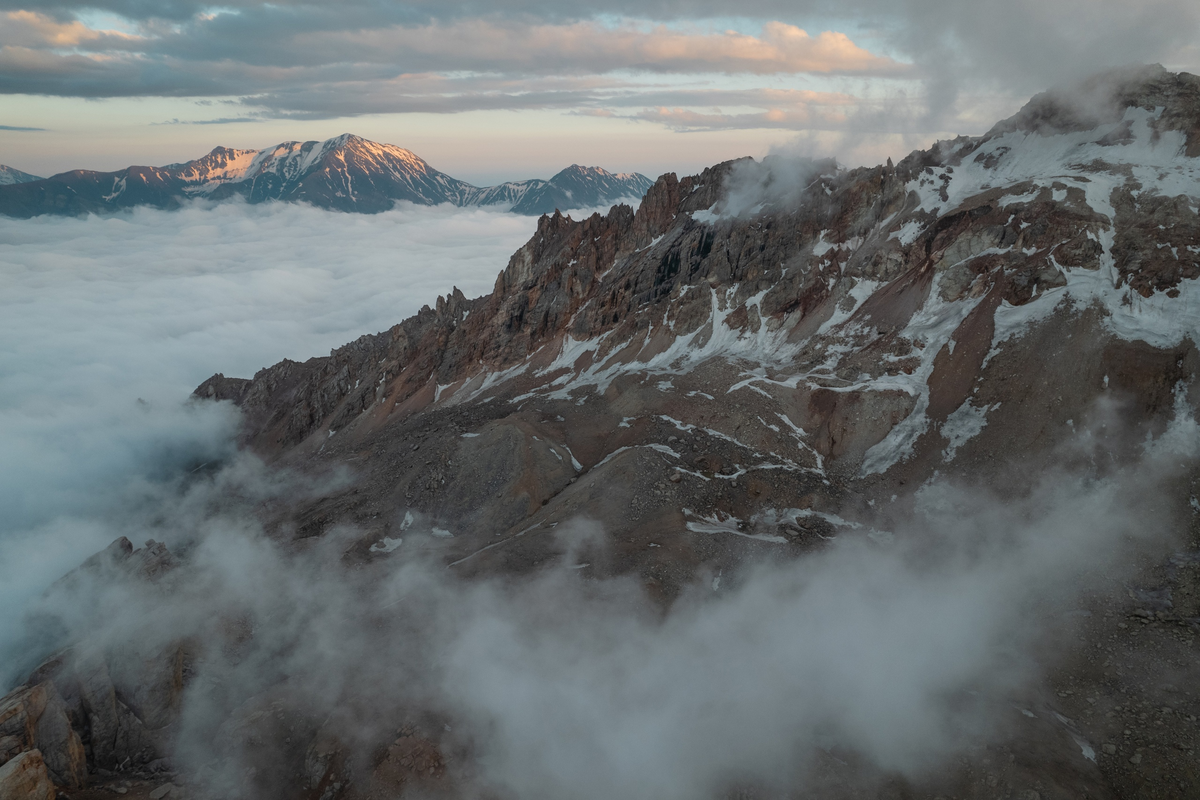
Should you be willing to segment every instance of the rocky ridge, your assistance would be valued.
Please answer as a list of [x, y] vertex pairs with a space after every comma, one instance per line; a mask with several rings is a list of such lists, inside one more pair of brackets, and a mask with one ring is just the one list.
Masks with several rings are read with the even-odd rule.
[[[1019, 492], [1077, 436], [1116, 413], [1115, 458], [1200, 408], [1200, 158], [1200, 78], [1157, 69], [1103, 78], [1103, 103], [1047, 92], [982, 137], [959, 137], [885, 166], [852, 170], [808, 163], [800, 190], [744, 209], [733, 202], [743, 188], [770, 186], [772, 165], [730, 161], [691, 177], [661, 176], [636, 210], [625, 206], [578, 221], [559, 214], [544, 217], [485, 297], [469, 299], [456, 291], [393, 328], [303, 363], [283, 362], [244, 380], [215, 376], [197, 389], [197, 396], [234, 401], [245, 413], [244, 443], [280, 465], [352, 465], [355, 486], [295, 510], [279, 530], [304, 538], [348, 522], [364, 533], [346, 556], [367, 561], [403, 558], [413, 512], [448, 535], [419, 545], [463, 575], [518, 574], [556, 559], [555, 526], [581, 516], [600, 521], [613, 550], [593, 574], [634, 574], [667, 601], [699, 574], [720, 574], [745, 560], [804, 552], [830, 538], [860, 532], [887, 507], [901, 509], [934, 476], [958, 476]], [[1119, 593], [1092, 611], [1097, 619], [1071, 666], [1054, 674], [1053, 712], [1081, 727], [1016, 737], [1067, 736], [1058, 744], [1042, 743], [1081, 783], [1051, 791], [1056, 767], [1035, 758], [1031, 778], [1004, 778], [1041, 796], [1185, 796], [1200, 784], [1183, 765], [1195, 753], [1197, 700], [1128, 681], [1179, 663], [1196, 678], [1196, 577], [1190, 568], [1141, 578], [1176, 601], [1158, 611]], [[1160, 701], [1171, 710], [1167, 728], [1149, 736], [1136, 714]], [[1169, 500], [1185, 520], [1198, 479], [1194, 465]], [[1105, 743], [1098, 756], [1082, 757], [1073, 738]], [[1178, 563], [1194, 564], [1194, 520]], [[1139, 640], [1122, 618], [1157, 627]], [[962, 796], [994, 796], [984, 783]]]
[[317, 207], [347, 212], [376, 213], [390, 209], [400, 200], [423, 205], [500, 206], [521, 214], [539, 214], [561, 209], [594, 207], [625, 198], [640, 197], [651, 182], [643, 176], [574, 166], [547, 180], [536, 179], [480, 188], [442, 173], [408, 150], [347, 134], [324, 141], [287, 142], [262, 150], [242, 150], [218, 147], [200, 159], [161, 167], [132, 167], [112, 173], [77, 170], [43, 179], [28, 175], [20, 181], [0, 179], [0, 213], [18, 217], [54, 214], [102, 213], [140, 206], [174, 209], [190, 198], [200, 197], [218, 201], [237, 197], [251, 203], [279, 200], [309, 203]]

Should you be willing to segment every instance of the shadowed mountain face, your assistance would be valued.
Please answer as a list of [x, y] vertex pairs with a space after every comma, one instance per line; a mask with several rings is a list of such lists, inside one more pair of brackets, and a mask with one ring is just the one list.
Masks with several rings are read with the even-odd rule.
[[[684, 704], [701, 722], [635, 741], [670, 760], [678, 742], [712, 729], [718, 746], [678, 763], [697, 770], [736, 751], [712, 796], [1059, 798], [1191, 797], [1200, 791], [1196, 762], [1200, 669], [1200, 559], [1196, 525], [1200, 390], [1200, 78], [1156, 70], [1107, 77], [1083, 93], [1042, 95], [982, 137], [961, 137], [880, 167], [845, 171], [828, 162], [730, 161], [691, 177], [660, 176], [639, 205], [579, 219], [549, 214], [480, 299], [455, 292], [392, 328], [302, 363], [283, 361], [247, 379], [215, 375], [195, 390], [198, 398], [233, 402], [244, 412], [243, 444], [276, 468], [348, 478], [305, 502], [264, 504], [259, 513], [282, 546], [309, 553], [326, 548], [355, 575], [394, 576], [422, 564], [469, 587], [500, 579], [532, 582], [556, 565], [587, 586], [644, 592], [658, 612], [683, 606], [657, 633], [666, 638], [688, 624], [697, 595], [721, 597], [751, 564], [796, 564], [854, 547], [902, 553], [928, 598], [905, 613], [883, 576], [862, 567], [835, 580], [871, 584], [861, 616], [843, 600], [786, 614], [788, 627], [762, 630], [753, 622], [790, 601], [764, 589], [750, 614], [723, 637], [706, 626], [681, 662], [606, 662], [606, 639], [585, 652], [613, 671], [641, 705], [657, 709], [650, 671], [667, 673], [661, 688], [686, 686], [692, 663], [717, 662], [721, 680]], [[213, 741], [251, 741], [255, 748], [223, 757], [243, 770], [243, 791], [271, 797], [380, 798], [403, 788], [460, 797], [487, 768], [473, 760], [479, 743], [409, 696], [408, 720], [364, 732], [356, 710], [388, 705], [365, 677], [321, 706], [292, 672], [237, 699]], [[972, 728], [940, 758], [911, 769], [874, 751], [877, 729], [846, 739], [839, 732], [875, 688], [900, 686], [962, 656], [976, 623], [951, 612], [1015, 563], [1033, 577], [1014, 590], [981, 595], [980, 608], [1021, 610], [981, 661], [1044, 661], [1036, 679], [1006, 682], [969, 672], [952, 694], [955, 707], [995, 701], [987, 738]], [[845, 654], [812, 685], [844, 674], [851, 688], [817, 724], [802, 774], [750, 770], [766, 746], [735, 750], [771, 718], [769, 709], [813, 688], [805, 683], [762, 701], [748, 723], [720, 699], [803, 668], [811, 652]], [[119, 542], [90, 568], [185, 577], [192, 568], [154, 545], [135, 551]], [[188, 681], [156, 673], [158, 728], [112, 718], [152, 754], [169, 751], [171, 709]], [[530, 632], [501, 627], [464, 661], [488, 664], [513, 641], [551, 636], [556, 610], [546, 595]], [[30, 679], [53, 682], [67, 698], [85, 675], [109, 692], [96, 664], [65, 656]], [[924, 705], [943, 702], [940, 688], [893, 716], [886, 691], [865, 704], [867, 720], [881, 703], [901, 740], [929, 738], [912, 724]], [[534, 715], [538, 731], [555, 707], [567, 705], [565, 740], [585, 736], [591, 705], [564, 691]], [[538, 696], [534, 645], [514, 662], [516, 703]], [[930, 510], [963, 523], [933, 540], [912, 523]], [[190, 644], [175, 642], [137, 668], [164, 671]], [[494, 760], [520, 749], [519, 726], [504, 729]], [[761, 655], [764, 642], [791, 642], [786, 665]], [[415, 591], [394, 602], [426, 613], [437, 604]], [[1084, 545], [1065, 556], [1056, 535], [1078, 528]], [[226, 646], [248, 648], [267, 632], [236, 630]], [[1085, 591], [1055, 594], [1074, 583], [1079, 558], [1091, 576]], [[912, 614], [928, 623], [929, 638], [910, 638]], [[1029, 550], [1024, 525], [1048, 513]], [[500, 784], [517, 797], [524, 773], [514, 771]], [[603, 770], [596, 781], [620, 788], [620, 770]], [[944, 567], [960, 578], [953, 589], [934, 580]], [[585, 541], [563, 534], [588, 519]], [[918, 669], [904, 659], [916, 651], [931, 655]], [[946, 482], [975, 488], [965, 495], [943, 492]], [[587, 673], [592, 662], [578, 658], [566, 671]], [[588, 639], [570, 627], [558, 644]], [[1142, 537], [1136, 559], [1121, 548]], [[631, 646], [654, 651], [655, 636]]]
[[642, 197], [653, 183], [642, 175], [622, 173], [615, 175], [597, 167], [572, 166], [558, 173], [546, 182], [526, 182], [529, 187], [513, 207], [514, 212], [533, 215], [550, 214], [557, 210], [565, 211], [577, 208], [591, 208], [602, 204], [610, 198]]
[[162, 167], [133, 167], [110, 173], [79, 170], [39, 180], [33, 176], [6, 184], [0, 172], [0, 213], [18, 217], [52, 214], [100, 213], [146, 205], [169, 210], [194, 197], [222, 200], [237, 197], [253, 203], [275, 200], [306, 202], [321, 208], [350, 212], [379, 213], [402, 201], [424, 205], [507, 206], [517, 213], [534, 214], [589, 207], [642, 196], [652, 181], [638, 174], [612, 174], [598, 168], [571, 167], [548, 181], [532, 180], [479, 188], [435, 170], [409, 150], [347, 134], [322, 142], [289, 142], [262, 151], [218, 148], [199, 160]]

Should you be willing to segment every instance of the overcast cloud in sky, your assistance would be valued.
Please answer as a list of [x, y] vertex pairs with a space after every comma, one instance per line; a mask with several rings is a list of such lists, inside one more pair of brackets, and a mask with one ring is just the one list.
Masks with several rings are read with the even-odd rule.
[[0, 126], [0, 162], [39, 174], [81, 167], [103, 168], [195, 158], [214, 145], [264, 147], [285, 139], [326, 138], [346, 130], [412, 148], [437, 167], [470, 180], [547, 176], [573, 161], [641, 171], [690, 170], [725, 158], [761, 154], [799, 134], [813, 149], [858, 162], [904, 152], [940, 136], [981, 132], [1034, 92], [1108, 67], [1157, 61], [1173, 69], [1200, 69], [1200, 5], [1192, 0], [1016, 0], [998, 3], [925, 0], [747, 0], [735, 6], [714, 0], [597, 0], [586, 3], [514, 0], [492, 2], [340, 2], [234, 0], [218, 5], [188, 0], [0, 0], [0, 91], [6, 95]]

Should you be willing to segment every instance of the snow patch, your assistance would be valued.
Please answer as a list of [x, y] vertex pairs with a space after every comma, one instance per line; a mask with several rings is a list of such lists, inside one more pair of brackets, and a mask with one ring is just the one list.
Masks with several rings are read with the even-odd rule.
[[370, 552], [375, 552], [387, 554], [392, 552], [402, 545], [402, 538], [397, 538], [393, 539], [385, 536], [378, 542], [374, 544], [369, 548]]
[[910, 246], [925, 228], [925, 226], [920, 220], [909, 220], [889, 235], [889, 240], [898, 240], [902, 246]]
[[940, 427], [940, 433], [949, 443], [943, 454], [943, 460], [949, 462], [953, 459], [958, 448], [979, 434], [986, 425], [986, 414], [1000, 407], [1000, 402], [990, 407], [974, 407], [968, 398], [960, 407], [950, 414]]
[[686, 517], [693, 517], [686, 524], [686, 529], [693, 532], [709, 534], [725, 533], [764, 542], [780, 544], [786, 544], [788, 540], [784, 537], [775, 535], [748, 533], [742, 530], [742, 521], [737, 518], [720, 511], [715, 512], [709, 516], [700, 515], [684, 507], [683, 512]]

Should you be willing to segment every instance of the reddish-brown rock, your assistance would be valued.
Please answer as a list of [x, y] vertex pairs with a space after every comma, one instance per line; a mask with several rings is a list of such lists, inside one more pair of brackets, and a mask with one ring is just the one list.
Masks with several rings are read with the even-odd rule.
[[0, 800], [55, 800], [57, 793], [48, 773], [40, 752], [36, 750], [29, 750], [12, 759], [0, 767]]

